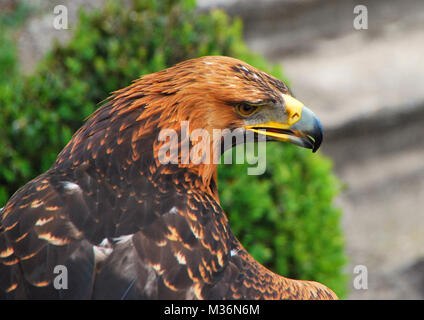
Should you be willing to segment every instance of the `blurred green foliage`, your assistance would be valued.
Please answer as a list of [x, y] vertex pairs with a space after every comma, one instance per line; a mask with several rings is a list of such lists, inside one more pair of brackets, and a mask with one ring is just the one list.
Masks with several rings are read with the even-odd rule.
[[[194, 13], [195, 3], [191, 0], [134, 0], [131, 8], [125, 7], [115, 1], [109, 1], [104, 9], [88, 13], [80, 12], [79, 26], [70, 26], [75, 30], [73, 39], [65, 46], [55, 45], [52, 51], [42, 60], [34, 74], [24, 77], [17, 72], [15, 48], [0, 38], [0, 63], [2, 80], [0, 85], [0, 208], [13, 193], [29, 180], [49, 168], [60, 151], [87, 117], [97, 108], [96, 104], [106, 98], [112, 91], [126, 86], [140, 75], [157, 71], [189, 58], [206, 55], [223, 55], [234, 56], [282, 79], [281, 68], [277, 65], [271, 65], [247, 49], [242, 39], [242, 22], [237, 19], [232, 20], [225, 13], [216, 10], [202, 14]], [[310, 151], [284, 144], [268, 144], [267, 149], [267, 172], [262, 176], [248, 176], [246, 165], [222, 165], [219, 171], [220, 196], [233, 230], [253, 256], [276, 272], [292, 278], [316, 280], [328, 285], [341, 297], [346, 294], [346, 278], [342, 271], [345, 261], [342, 232], [340, 226], [341, 212], [331, 204], [338, 191], [338, 182], [332, 173], [330, 161]]]
[[31, 7], [26, 3], [22, 2], [18, 2], [13, 10], [9, 9], [4, 12], [0, 12], [0, 85], [5, 82], [8, 82], [12, 76], [16, 75], [18, 70], [17, 65], [17, 57], [16, 48], [13, 41], [13, 31], [23, 23], [31, 11]]
[[264, 174], [255, 176], [247, 174], [248, 168], [253, 166], [245, 162], [243, 164], [223, 165], [219, 173], [219, 181], [220, 199], [225, 210], [228, 214], [233, 232], [241, 239], [242, 243], [254, 257], [267, 266], [281, 274], [297, 279], [307, 279], [321, 282], [333, 289], [342, 298], [346, 293], [346, 277], [341, 270], [345, 264], [344, 239], [340, 227], [341, 212], [331, 204], [340, 187], [339, 182], [331, 171], [331, 162], [319, 154], [312, 154], [310, 150], [287, 144], [268, 142], [266, 146], [266, 170]]

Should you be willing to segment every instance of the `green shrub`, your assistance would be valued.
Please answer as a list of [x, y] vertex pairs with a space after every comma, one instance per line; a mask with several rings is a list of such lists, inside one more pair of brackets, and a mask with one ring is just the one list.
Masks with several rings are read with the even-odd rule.
[[[239, 19], [232, 20], [224, 13], [216, 10], [203, 14], [195, 14], [193, 1], [171, 0], [164, 1], [146, 0], [134, 0], [131, 10], [111, 0], [102, 11], [80, 12], [80, 19], [72, 41], [64, 46], [56, 45], [39, 65], [37, 71], [29, 77], [16, 77], [0, 86], [0, 136], [1, 140], [0, 159], [0, 207], [4, 204], [13, 192], [32, 178], [49, 168], [60, 151], [87, 117], [97, 108], [96, 104], [108, 96], [111, 91], [124, 87], [143, 74], [154, 72], [189, 58], [206, 55], [225, 55], [237, 57], [280, 78], [282, 74], [279, 66], [269, 64], [262, 58], [249, 52], [242, 40], [242, 25]], [[340, 227], [340, 212], [332, 206], [332, 200], [337, 192], [338, 184], [331, 172], [329, 161], [306, 150], [283, 144], [268, 146], [266, 174], [259, 176], [248, 176], [245, 165], [223, 165], [220, 169], [220, 191], [223, 205], [228, 214], [232, 228], [252, 255], [275, 271], [289, 277], [316, 280], [323, 282], [332, 288], [341, 296], [345, 294], [346, 280], [342, 272], [344, 262], [343, 242]]]
[[10, 82], [11, 77], [17, 74], [18, 72], [17, 49], [12, 40], [14, 31], [21, 26], [28, 17], [31, 11], [31, 6], [25, 2], [16, 1], [14, 6], [3, 12], [0, 12], [0, 85], [6, 82]]
[[252, 255], [268, 267], [292, 278], [313, 280], [321, 282], [333, 289], [339, 296], [343, 297], [346, 289], [346, 278], [341, 271], [345, 261], [343, 250], [343, 238], [340, 228], [341, 211], [332, 206], [332, 201], [339, 188], [339, 183], [331, 171], [331, 162], [320, 155], [293, 145], [277, 143], [266, 143], [266, 172], [257, 176], [247, 175], [248, 164], [223, 165], [219, 173], [219, 184], [220, 196], [224, 209], [228, 213], [232, 229]]

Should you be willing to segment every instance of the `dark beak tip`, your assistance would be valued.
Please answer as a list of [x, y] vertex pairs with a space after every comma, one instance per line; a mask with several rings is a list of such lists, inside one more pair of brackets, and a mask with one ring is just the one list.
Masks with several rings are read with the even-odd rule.
[[306, 107], [305, 106], [302, 113], [301, 119], [291, 127], [291, 130], [299, 132], [301, 136], [304, 136], [307, 141], [305, 141], [304, 147], [311, 149], [314, 154], [320, 147], [323, 139], [323, 130], [322, 125], [319, 119], [311, 110]]
[[315, 141], [313, 149], [313, 153], [315, 153], [320, 147], [323, 140], [323, 128], [321, 123], [319, 119], [317, 118], [315, 118], [315, 126], [314, 130], [316, 134], [315, 137]]

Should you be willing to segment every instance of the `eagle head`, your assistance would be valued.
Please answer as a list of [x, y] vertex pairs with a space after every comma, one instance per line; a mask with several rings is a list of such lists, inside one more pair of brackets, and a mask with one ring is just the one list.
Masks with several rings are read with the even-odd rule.
[[285, 141], [317, 151], [321, 144], [323, 135], [321, 123], [311, 110], [306, 107], [292, 96], [288, 88], [282, 81], [263, 72], [237, 59], [221, 56], [207, 56], [185, 61], [173, 67], [152, 75], [145, 77], [155, 84], [156, 96], [162, 96], [173, 103], [169, 108], [174, 110], [170, 120], [189, 121], [191, 126], [191, 130], [202, 128], [209, 132], [213, 129], [242, 129], [265, 136], [267, 140]]
[[[58, 158], [57, 165], [65, 165], [71, 161], [77, 164], [94, 159], [101, 171], [112, 164], [124, 169], [134, 164], [140, 168], [147, 168], [153, 173], [162, 167], [162, 172], [174, 173], [176, 168], [185, 168], [201, 177], [204, 185], [210, 185], [211, 180], [216, 180], [216, 169], [221, 155], [227, 148], [252, 140], [286, 141], [316, 151], [320, 146], [323, 136], [320, 122], [313, 112], [292, 96], [287, 86], [280, 80], [237, 59], [223, 56], [206, 56], [185, 61], [167, 69], [143, 76], [127, 87], [117, 91], [96, 111], [76, 134]], [[172, 169], [169, 164], [175, 165]]]

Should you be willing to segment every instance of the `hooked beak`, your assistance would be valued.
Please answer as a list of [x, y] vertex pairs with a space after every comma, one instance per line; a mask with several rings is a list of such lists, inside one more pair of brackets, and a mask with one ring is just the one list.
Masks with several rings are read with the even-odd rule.
[[323, 138], [323, 132], [321, 123], [314, 113], [299, 101], [288, 95], [283, 95], [285, 102], [287, 114], [287, 119], [285, 123], [273, 121], [259, 124], [245, 126], [245, 129], [260, 134], [266, 135], [268, 140], [287, 141], [299, 146], [310, 149], [314, 152], [316, 152], [320, 146]]

